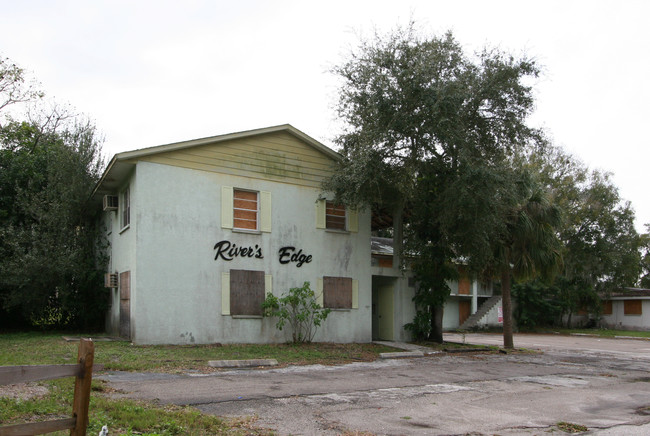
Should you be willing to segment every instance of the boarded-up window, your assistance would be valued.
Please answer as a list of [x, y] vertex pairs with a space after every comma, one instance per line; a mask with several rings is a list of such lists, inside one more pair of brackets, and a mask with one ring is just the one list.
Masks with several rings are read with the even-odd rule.
[[471, 302], [467, 300], [463, 300], [459, 301], [459, 325], [461, 325], [468, 319], [471, 314]]
[[239, 229], [254, 230], [258, 229], [258, 192], [239, 190], [235, 189], [233, 193], [233, 227]]
[[578, 310], [577, 315], [584, 316], [588, 315], [589, 312], [587, 308], [583, 306]]
[[603, 315], [613, 315], [612, 300], [608, 300], [603, 302], [602, 311], [603, 311]]
[[325, 216], [326, 220], [326, 229], [346, 230], [346, 214], [344, 205], [338, 205], [330, 201], [326, 201], [326, 212]]
[[392, 268], [393, 264], [393, 258], [391, 257], [379, 257], [378, 260], [378, 265], [381, 267]]
[[263, 271], [237, 270], [230, 270], [230, 315], [243, 315], [262, 316], [262, 304], [265, 297], [264, 293], [265, 289], [265, 275]]
[[323, 277], [323, 305], [325, 308], [338, 309], [352, 309], [352, 278], [336, 277]]
[[624, 300], [624, 315], [642, 315], [642, 300]]
[[459, 271], [458, 290], [458, 294], [469, 295], [470, 291], [471, 283], [467, 271], [465, 267], [460, 266], [458, 269]]

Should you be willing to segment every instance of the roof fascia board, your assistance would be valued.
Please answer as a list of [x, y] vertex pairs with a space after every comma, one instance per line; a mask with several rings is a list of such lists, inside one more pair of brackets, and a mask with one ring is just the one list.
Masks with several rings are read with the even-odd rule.
[[97, 191], [104, 182], [110, 171], [113, 167], [116, 164], [118, 155], [117, 154], [113, 156], [113, 157], [107, 166], [105, 170], [104, 170], [100, 179], [96, 184], [90, 196], [90, 199], [94, 197]]
[[238, 139], [283, 131], [287, 131], [310, 145], [335, 160], [340, 160], [341, 156], [335, 151], [324, 145], [288, 124], [233, 133], [198, 139], [162, 145], [136, 150], [119, 153], [114, 157], [119, 160], [123, 160], [137, 158], [159, 153], [167, 152], [219, 142]]

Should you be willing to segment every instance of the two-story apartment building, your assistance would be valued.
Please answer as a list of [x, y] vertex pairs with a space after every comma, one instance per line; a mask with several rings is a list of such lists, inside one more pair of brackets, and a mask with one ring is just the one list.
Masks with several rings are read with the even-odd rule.
[[321, 188], [322, 181], [331, 175], [339, 154], [288, 124], [120, 153], [112, 158], [92, 197], [102, 205], [108, 260], [107, 286], [112, 306], [107, 316], [107, 330], [141, 344], [238, 343], [285, 342], [289, 333], [275, 329], [275, 320], [262, 318], [261, 304], [268, 291], [279, 296], [308, 280], [324, 306], [334, 309], [317, 334], [316, 341], [367, 342], [375, 338], [402, 340], [409, 339], [402, 326], [413, 318], [413, 287], [407, 276], [392, 266], [373, 265], [371, 250], [371, 212], [350, 210], [335, 204]]

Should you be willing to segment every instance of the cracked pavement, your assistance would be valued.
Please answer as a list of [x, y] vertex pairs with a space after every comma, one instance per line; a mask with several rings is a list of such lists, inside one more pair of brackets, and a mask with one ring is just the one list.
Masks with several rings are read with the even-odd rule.
[[[338, 366], [305, 366], [258, 370], [230, 370], [207, 375], [187, 374], [183, 375], [111, 373], [101, 376], [125, 396], [181, 405], [193, 405], [205, 413], [221, 416], [258, 416], [257, 426], [274, 429], [278, 434], [331, 435], [356, 431], [384, 435], [465, 435], [566, 434], [555, 427], [561, 421], [587, 426], [589, 434], [612, 435], [650, 434], [650, 354], [650, 342], [627, 340], [612, 340], [612, 344], [591, 338], [572, 338], [535, 335], [526, 338], [539, 343], [549, 340], [551, 345], [527, 346], [519, 335], [515, 339], [515, 345], [543, 349], [543, 353], [517, 354], [436, 354], [422, 358], [387, 360]], [[476, 335], [475, 342], [482, 340], [495, 340], [494, 335]], [[472, 335], [466, 335], [465, 340], [472, 343]], [[446, 336], [446, 340], [459, 339]]]

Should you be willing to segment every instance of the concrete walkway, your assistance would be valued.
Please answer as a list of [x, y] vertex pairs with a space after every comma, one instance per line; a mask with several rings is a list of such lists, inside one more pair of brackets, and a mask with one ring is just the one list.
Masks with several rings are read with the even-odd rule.
[[380, 359], [400, 358], [419, 357], [440, 353], [439, 351], [433, 350], [431, 348], [408, 343], [391, 341], [373, 341], [374, 344], [382, 345], [402, 350], [401, 352], [394, 352], [380, 353]]

